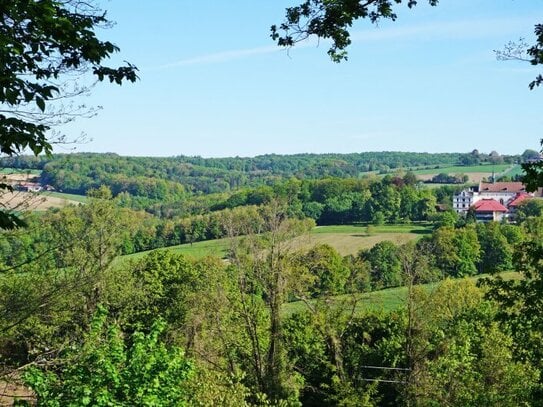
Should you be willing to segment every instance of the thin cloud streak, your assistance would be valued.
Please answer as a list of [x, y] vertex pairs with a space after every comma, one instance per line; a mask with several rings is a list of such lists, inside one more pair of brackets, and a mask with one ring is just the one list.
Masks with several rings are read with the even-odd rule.
[[[371, 30], [356, 31], [351, 34], [352, 43], [365, 42], [374, 42], [400, 39], [404, 40], [418, 38], [429, 39], [444, 38], [467, 39], [482, 38], [506, 34], [517, 35], [525, 30], [527, 26], [535, 24], [533, 17], [521, 17], [515, 18], [489, 19], [431, 23], [413, 26], [386, 28], [377, 27]], [[275, 45], [224, 51], [196, 56], [164, 64], [146, 68], [145, 71], [163, 70], [188, 66], [216, 64], [258, 55], [263, 55], [288, 51]], [[296, 45], [295, 49], [315, 47], [328, 44], [330, 40], [319, 40], [315, 38], [311, 38]]]
[[161, 65], [148, 68], [146, 70], [160, 70], [195, 65], [215, 64], [239, 59], [246, 57], [257, 55], [269, 54], [283, 51], [276, 46], [264, 46], [253, 48], [224, 51], [210, 54], [206, 54], [184, 59]]

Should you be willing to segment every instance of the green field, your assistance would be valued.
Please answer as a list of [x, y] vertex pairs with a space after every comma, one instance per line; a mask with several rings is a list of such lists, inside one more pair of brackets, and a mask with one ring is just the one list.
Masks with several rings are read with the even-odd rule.
[[[398, 309], [405, 304], [407, 293], [407, 287], [397, 287], [371, 292], [358, 294], [356, 308], [357, 313], [365, 311], [382, 311], [387, 312]], [[306, 310], [307, 305], [301, 301], [297, 301], [285, 304], [284, 311], [288, 315]], [[514, 272], [504, 272], [499, 275], [506, 280], [519, 279], [521, 274]], [[334, 298], [337, 302], [345, 301], [345, 303], [352, 299], [352, 295], [341, 295]], [[421, 286], [429, 292], [437, 287], [438, 283], [425, 284]], [[470, 280], [477, 280], [484, 277], [488, 277], [490, 275], [477, 275], [479, 276], [469, 277]]]
[[[424, 223], [419, 223], [417, 224], [408, 224], [386, 225], [381, 225], [377, 226], [369, 225], [370, 231], [372, 233], [428, 233], [432, 225]], [[311, 232], [311, 234], [340, 233], [367, 233], [369, 227], [365, 225], [333, 225], [331, 226], [316, 226]]]
[[87, 197], [82, 195], [64, 193], [53, 191], [48, 191], [46, 192], [40, 193], [40, 195], [54, 197], [82, 203], [86, 203], [87, 201]]
[[[222, 258], [225, 256], [227, 251], [230, 246], [230, 242], [229, 239], [218, 239], [216, 240], [203, 241], [190, 244], [186, 244], [156, 249], [154, 250], [166, 250], [185, 255], [196, 259], [208, 256], [216, 256]], [[136, 259], [144, 256], [153, 250], [147, 251], [132, 254], [120, 257], [122, 260], [129, 259]]]
[[512, 177], [514, 177], [518, 175], [524, 175], [524, 171], [523, 170], [519, 164], [518, 164], [514, 166], [509, 170], [500, 175], [506, 175]]
[[453, 166], [436, 168], [430, 169], [414, 170], [413, 173], [417, 175], [426, 175], [442, 173], [450, 174], [473, 173], [490, 173], [494, 172], [499, 173], [503, 172], [509, 169], [512, 166], [509, 164], [504, 164], [490, 165], [486, 165], [464, 166]]
[[27, 174], [31, 175], [36, 176], [41, 174], [41, 170], [33, 169], [19, 169], [6, 167], [4, 168], [0, 168], [0, 174], [6, 175], [11, 174]]
[[[356, 307], [356, 313], [360, 313], [364, 311], [381, 311], [388, 312], [400, 308], [405, 302], [407, 295], [407, 287], [397, 287], [367, 293], [355, 294], [357, 302]], [[283, 311], [288, 315], [298, 313], [307, 310], [307, 305], [301, 301], [289, 302], [283, 306]], [[340, 304], [343, 300], [347, 305], [353, 299], [353, 295], [341, 295], [333, 298]], [[434, 284], [427, 284], [429, 285], [424, 285], [425, 289], [430, 290], [436, 285]]]
[[[419, 224], [415, 225], [397, 225], [371, 226], [369, 232], [366, 226], [341, 225], [316, 227], [307, 235], [299, 237], [292, 241], [292, 250], [310, 248], [317, 244], [328, 244], [333, 247], [342, 255], [357, 254], [360, 250], [369, 248], [382, 241], [389, 240], [397, 244], [401, 244], [419, 238], [423, 235], [431, 232], [430, 225]], [[162, 248], [155, 250], [167, 250], [195, 258], [202, 258], [206, 256], [213, 256], [224, 257], [230, 245], [230, 239], [219, 239], [186, 244]], [[149, 252], [141, 252], [122, 257], [125, 259], [133, 259], [143, 256]]]
[[478, 184], [474, 182], [468, 182], [464, 184], [441, 183], [429, 183], [427, 182], [423, 184], [425, 188], [433, 189], [443, 187], [445, 186], [452, 187], [464, 188], [477, 186]]

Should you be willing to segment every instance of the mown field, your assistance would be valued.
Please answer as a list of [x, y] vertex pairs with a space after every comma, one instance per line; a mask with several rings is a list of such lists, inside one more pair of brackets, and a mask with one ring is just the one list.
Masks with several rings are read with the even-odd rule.
[[[52, 191], [46, 191], [35, 193], [16, 191], [12, 193], [6, 192], [0, 193], [0, 204], [9, 209], [15, 209], [23, 211], [43, 211], [52, 208], [61, 208], [67, 205], [72, 204], [85, 203], [87, 198], [84, 196], [72, 194], [68, 194]], [[10, 168], [0, 168], [0, 176], [6, 183], [15, 185], [21, 182], [38, 182], [38, 178], [41, 173], [41, 170], [22, 170]]]
[[3, 191], [0, 195], [0, 203], [3, 207], [20, 211], [44, 211], [50, 208], [61, 208], [71, 204], [79, 204], [83, 200], [76, 200], [75, 196], [65, 194], [46, 192], [41, 193], [25, 192], [20, 191], [10, 192]]
[[[386, 240], [390, 240], [396, 244], [400, 244], [417, 239], [431, 231], [430, 225], [401, 225], [367, 226], [341, 225], [316, 227], [309, 234], [297, 238], [293, 241], [292, 250], [308, 248], [318, 244], [328, 244], [333, 247], [342, 255], [356, 254], [361, 250], [373, 247], [376, 243]], [[201, 258], [210, 255], [224, 257], [230, 245], [230, 239], [218, 239], [162, 248], [157, 250], [168, 250], [195, 258]], [[143, 256], [149, 252], [141, 252], [122, 257], [125, 259], [133, 259]]]
[[[512, 165], [508, 164], [491, 165], [487, 164], [486, 165], [466, 166], [453, 166], [430, 169], [416, 170], [412, 172], [422, 181], [429, 181], [435, 176], [441, 173], [445, 173], [449, 175], [464, 174], [468, 176], [468, 184], [477, 184], [485, 179], [487, 179], [494, 173], [497, 177], [506, 175], [509, 176], [514, 176], [523, 172], [519, 164]], [[457, 186], [460, 184], [426, 184], [430, 187], [435, 186], [450, 185]]]
[[495, 165], [488, 164], [484, 165], [464, 166], [453, 166], [436, 168], [428, 169], [414, 170], [413, 173], [417, 175], [424, 175], [444, 173], [449, 174], [458, 174], [462, 173], [466, 174], [473, 173], [492, 173], [494, 170], [497, 174], [503, 172], [509, 169], [512, 166], [509, 164], [497, 164]]
[[327, 244], [333, 247], [343, 256], [356, 254], [361, 250], [370, 248], [381, 241], [388, 240], [398, 245], [420, 238], [424, 234], [430, 233], [431, 229], [428, 225], [403, 225], [363, 226], [340, 225], [336, 226], [323, 226], [317, 227], [306, 237], [299, 238], [299, 248], [309, 248], [317, 244]]
[[64, 193], [53, 191], [48, 191], [40, 194], [40, 195], [48, 197], [52, 197], [66, 200], [74, 202], [85, 203], [87, 202], [87, 197], [82, 195]]

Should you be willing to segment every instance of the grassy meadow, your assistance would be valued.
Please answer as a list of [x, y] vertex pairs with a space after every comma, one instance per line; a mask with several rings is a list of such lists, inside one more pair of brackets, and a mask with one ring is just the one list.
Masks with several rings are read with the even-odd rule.
[[476, 173], [490, 173], [490, 174], [494, 171], [497, 173], [501, 173], [511, 168], [511, 164], [498, 164], [494, 165], [490, 164], [484, 164], [486, 165], [462, 166], [454, 166], [426, 169], [414, 170], [413, 173], [417, 175], [432, 175], [441, 173], [454, 174], [458, 174], [465, 173], [463, 174]]
[[38, 176], [41, 174], [41, 170], [35, 169], [18, 169], [14, 168], [4, 167], [5, 168], [0, 168], [0, 175], [1, 175], [22, 174], [34, 176]]
[[71, 203], [75, 202], [80, 203], [86, 203], [87, 201], [87, 197], [82, 195], [72, 194], [53, 191], [48, 191], [40, 194], [41, 195], [48, 197], [52, 197], [62, 199], [69, 201], [73, 201], [69, 203]]
[[[327, 244], [333, 247], [342, 255], [356, 254], [361, 250], [373, 247], [376, 243], [386, 240], [390, 240], [396, 244], [400, 244], [420, 238], [424, 234], [432, 232], [430, 226], [423, 224], [416, 225], [394, 225], [372, 226], [340, 225], [315, 227], [309, 234], [294, 239], [292, 243], [292, 250], [308, 249], [317, 244]], [[155, 250], [168, 250], [194, 258], [202, 258], [208, 256], [224, 257], [230, 245], [229, 238], [204, 241], [157, 249]], [[149, 252], [141, 252], [121, 257], [124, 259], [133, 259], [143, 256]]]
[[517, 164], [507, 171], [500, 175], [506, 175], [512, 177], [514, 177], [518, 175], [524, 175], [524, 171], [521, 166], [522, 165]]
[[[360, 313], [367, 311], [378, 311], [387, 312], [395, 310], [404, 305], [407, 297], [407, 287], [397, 287], [364, 293], [355, 294], [357, 302], [355, 312]], [[308, 306], [301, 301], [290, 302], [284, 305], [284, 312], [287, 314], [292, 314], [304, 311]], [[508, 280], [521, 279], [520, 273], [515, 272], [505, 272], [499, 274], [503, 279]], [[350, 294], [333, 297], [335, 301], [339, 302], [349, 303], [354, 297]], [[425, 290], [430, 292], [436, 288], [441, 282], [426, 284], [420, 286]], [[467, 278], [475, 281], [485, 277], [489, 277], [489, 275], [483, 274]], [[460, 279], [452, 281], [462, 281]]]

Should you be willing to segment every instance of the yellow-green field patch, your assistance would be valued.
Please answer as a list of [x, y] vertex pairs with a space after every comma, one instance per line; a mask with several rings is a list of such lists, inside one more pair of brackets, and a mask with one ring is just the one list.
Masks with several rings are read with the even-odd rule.
[[13, 192], [2, 192], [0, 195], [0, 202], [5, 208], [20, 211], [43, 211], [52, 208], [61, 208], [71, 204], [79, 204], [79, 202], [77, 201], [57, 196], [52, 196], [47, 193], [37, 193], [18, 191]]
[[[430, 228], [425, 225], [391, 225], [370, 227], [346, 225], [315, 227], [310, 234], [298, 237], [293, 242], [291, 247], [293, 250], [308, 249], [317, 244], [327, 244], [333, 247], [342, 255], [357, 254], [360, 250], [373, 247], [376, 243], [387, 240], [400, 244], [419, 238], [424, 234], [430, 232]], [[224, 258], [230, 246], [230, 239], [221, 239], [205, 241], [162, 248], [155, 250], [170, 250], [194, 258], [200, 258], [208, 256], [216, 256]], [[126, 258], [138, 258], [149, 252], [140, 252], [123, 257]]]
[[[366, 293], [354, 294], [357, 301], [356, 306], [356, 313], [361, 313], [365, 311], [381, 311], [388, 312], [398, 309], [406, 303], [407, 291], [407, 287], [395, 287]], [[292, 314], [306, 310], [307, 305], [300, 301], [284, 304], [283, 310], [287, 314]], [[353, 294], [341, 295], [333, 297], [332, 301], [336, 301], [338, 305], [342, 303], [346, 304], [353, 299]], [[504, 272], [499, 274], [505, 280], [517, 280], [522, 278], [521, 274], [514, 272]], [[437, 287], [440, 282], [435, 283], [425, 284], [420, 286], [429, 292]], [[490, 276], [487, 274], [470, 277], [467, 278], [474, 281]], [[462, 279], [452, 281], [462, 281]]]

